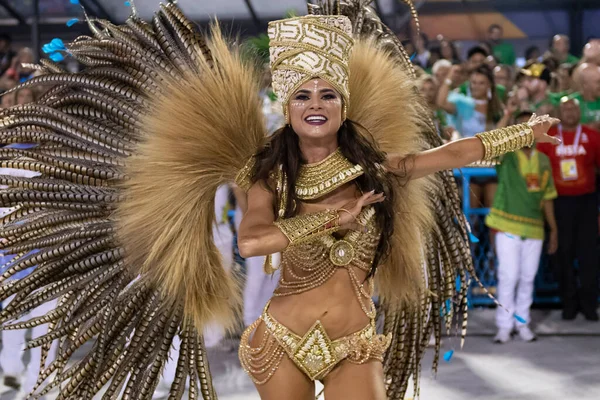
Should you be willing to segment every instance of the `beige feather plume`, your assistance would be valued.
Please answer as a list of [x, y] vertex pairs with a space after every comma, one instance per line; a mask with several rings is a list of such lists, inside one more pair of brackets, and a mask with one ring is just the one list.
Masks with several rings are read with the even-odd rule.
[[233, 181], [236, 174], [255, 150], [265, 135], [259, 96], [258, 75], [250, 63], [242, 60], [238, 51], [229, 48], [217, 27], [212, 28], [212, 38], [208, 44], [213, 59], [218, 60], [213, 66], [211, 60], [203, 57], [198, 59], [200, 73], [188, 72], [182, 80], [164, 79], [161, 94], [152, 99], [150, 110], [144, 121], [145, 141], [139, 146], [139, 152], [128, 161], [127, 172], [130, 177], [125, 188], [126, 198], [119, 210], [120, 237], [126, 249], [129, 264], [133, 266], [135, 272], [159, 287], [167, 298], [183, 304], [185, 317], [199, 330], [210, 321], [216, 321], [225, 327], [231, 327], [240, 308], [240, 291], [235, 277], [224, 269], [220, 255], [213, 242], [213, 225], [215, 221], [214, 198], [217, 187]]
[[[363, 40], [356, 42], [350, 61], [350, 86], [351, 100], [348, 111], [348, 117], [365, 127], [383, 151], [389, 154], [410, 155], [424, 149], [425, 143], [421, 141], [424, 117], [427, 112], [417, 91], [414, 84], [396, 61], [385, 51], [381, 49], [371, 40]], [[427, 190], [433, 178], [424, 178], [396, 186], [395, 232], [392, 238], [390, 255], [378, 270], [376, 276], [376, 287], [387, 307], [397, 307], [405, 305], [419, 306], [423, 287], [423, 265], [424, 233], [429, 233], [433, 225], [433, 217], [431, 205], [427, 201]]]

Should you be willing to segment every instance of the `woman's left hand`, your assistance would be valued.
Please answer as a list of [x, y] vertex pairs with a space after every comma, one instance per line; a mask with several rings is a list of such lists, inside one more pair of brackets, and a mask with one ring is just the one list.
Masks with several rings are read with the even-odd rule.
[[541, 143], [551, 143], [558, 146], [561, 142], [560, 138], [549, 136], [547, 133], [551, 127], [560, 123], [559, 119], [551, 117], [548, 115], [543, 115], [539, 116], [534, 113], [530, 119], [527, 123], [531, 128], [536, 142]]

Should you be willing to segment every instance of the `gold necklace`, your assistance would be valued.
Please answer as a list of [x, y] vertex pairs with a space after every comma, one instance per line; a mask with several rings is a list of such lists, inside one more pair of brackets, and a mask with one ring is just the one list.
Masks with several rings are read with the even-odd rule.
[[364, 173], [363, 169], [360, 165], [351, 163], [342, 153], [339, 148], [323, 160], [317, 163], [301, 165], [296, 182], [295, 189], [297, 197], [301, 200], [313, 200], [331, 192], [344, 184], [353, 180]]

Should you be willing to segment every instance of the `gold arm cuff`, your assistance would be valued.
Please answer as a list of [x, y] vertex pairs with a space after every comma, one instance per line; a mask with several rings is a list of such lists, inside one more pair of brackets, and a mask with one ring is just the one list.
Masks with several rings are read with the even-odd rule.
[[529, 125], [525, 123], [478, 134], [474, 135], [480, 139], [485, 149], [484, 161], [490, 161], [495, 159], [504, 154], [518, 150], [524, 147], [531, 147], [534, 143], [534, 138], [533, 131]]
[[290, 242], [290, 245], [294, 245], [308, 241], [320, 236], [326, 235], [339, 229], [339, 214], [337, 210], [327, 210], [322, 212], [307, 214], [285, 219], [281, 219], [273, 223], [284, 233]]
[[252, 184], [251, 179], [251, 174], [254, 168], [255, 160], [254, 155], [248, 159], [243, 168], [239, 171], [235, 178], [235, 182], [237, 186], [241, 188], [244, 192], [248, 192]]

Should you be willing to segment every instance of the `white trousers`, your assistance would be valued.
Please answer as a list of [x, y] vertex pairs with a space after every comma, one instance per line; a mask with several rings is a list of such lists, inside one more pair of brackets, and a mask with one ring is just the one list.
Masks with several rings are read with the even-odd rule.
[[495, 240], [499, 264], [497, 274], [498, 281], [497, 290], [498, 301], [509, 311], [499, 307], [496, 312], [496, 324], [499, 329], [510, 329], [523, 324], [514, 317], [514, 313], [522, 318], [527, 325], [530, 321], [530, 308], [533, 301], [534, 281], [539, 265], [543, 241], [538, 239], [525, 239], [502, 232], [497, 232]]
[[[21, 382], [23, 390], [27, 393], [31, 392], [37, 380], [40, 369], [41, 353], [41, 347], [36, 347], [28, 351], [30, 355], [30, 360], [26, 367], [22, 358], [25, 353], [23, 350], [26, 340], [25, 339], [26, 330], [5, 330], [1, 331], [2, 339], [2, 349], [0, 353], [0, 364], [5, 376], [15, 376], [19, 381], [25, 371], [25, 380]], [[41, 316], [53, 310], [56, 306], [56, 300], [42, 304], [31, 312], [21, 317], [18, 322]], [[32, 328], [32, 338], [37, 338], [47, 333], [47, 325], [42, 325]], [[45, 366], [47, 366], [55, 359], [58, 343], [56, 339], [52, 344]], [[4, 304], [9, 304], [11, 297]]]

